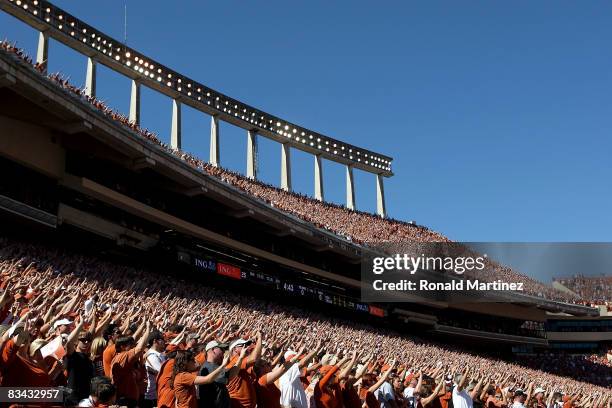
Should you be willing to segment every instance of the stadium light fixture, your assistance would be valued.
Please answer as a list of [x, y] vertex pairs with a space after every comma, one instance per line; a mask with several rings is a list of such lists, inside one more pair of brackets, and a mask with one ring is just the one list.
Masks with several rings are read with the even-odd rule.
[[[224, 95], [173, 71], [107, 35], [92, 28], [84, 22], [45, 0], [10, 0], [3, 9], [36, 29], [48, 31], [50, 37], [95, 59], [100, 63], [129, 76], [134, 79], [141, 78], [144, 85], [148, 85], [170, 97], [176, 97], [176, 91], [180, 92], [186, 103], [193, 101], [192, 106], [212, 115], [225, 109], [220, 119], [226, 114], [233, 124], [249, 129], [258, 127], [261, 135], [278, 140], [279, 135], [288, 137], [295, 134], [290, 143], [300, 143], [302, 150], [350, 165], [360, 163], [358, 168], [391, 177], [391, 158], [356, 147], [309, 130], [274, 116]], [[367, 158], [367, 167], [364, 161], [360, 157]], [[210, 103], [216, 99], [217, 104]]]

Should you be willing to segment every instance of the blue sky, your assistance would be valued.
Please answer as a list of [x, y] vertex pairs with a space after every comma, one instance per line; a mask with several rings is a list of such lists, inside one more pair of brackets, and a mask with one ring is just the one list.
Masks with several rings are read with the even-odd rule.
[[[177, 2], [113, 0], [102, 3], [89, 1], [56, 1], [57, 5], [116, 38], [123, 39], [123, 9], [128, 2], [128, 44], [172, 68], [225, 93], [298, 124], [393, 157], [395, 177], [386, 180], [387, 207], [391, 217], [417, 221], [460, 241], [609, 241], [612, 229], [611, 159], [612, 81], [612, 3], [603, 1], [518, 1], [510, 2], [404, 1], [374, 2], [358, 0], [346, 1], [185, 1]], [[171, 101], [151, 90], [143, 90], [142, 123], [167, 141], [170, 129]], [[183, 142], [186, 149], [208, 158], [209, 117], [185, 107], [183, 115]], [[221, 165], [245, 172], [246, 133], [225, 123], [221, 129]], [[97, 93], [111, 105], [127, 113], [130, 88], [128, 80], [100, 66]], [[85, 58], [57, 43], [50, 44], [50, 70], [66, 72], [77, 85], [85, 81]], [[0, 37], [15, 40], [34, 55], [37, 33], [11, 17], [0, 12]], [[259, 140], [261, 179], [278, 184], [280, 175], [280, 146], [263, 138]], [[308, 154], [293, 151], [293, 188], [309, 194], [313, 193], [313, 159]], [[339, 203], [345, 200], [344, 167], [325, 161], [324, 168], [326, 198]], [[376, 209], [374, 176], [356, 171], [357, 207], [368, 211]]]

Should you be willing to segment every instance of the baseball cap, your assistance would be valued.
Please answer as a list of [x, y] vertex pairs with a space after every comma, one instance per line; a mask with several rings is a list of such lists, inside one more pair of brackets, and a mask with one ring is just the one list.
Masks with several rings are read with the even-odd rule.
[[53, 328], [54, 330], [58, 327], [62, 325], [70, 325], [72, 322], [69, 320], [65, 318], [58, 320], [54, 323]]
[[521, 389], [516, 389], [514, 392], [514, 396], [521, 396], [525, 395], [524, 391]]
[[13, 337], [15, 333], [19, 328], [23, 328], [25, 327], [24, 323], [19, 323], [10, 327], [8, 331], [8, 336], [9, 338]]
[[197, 340], [199, 337], [200, 336], [196, 333], [192, 333], [188, 335], [187, 338], [188, 342], [190, 340]]
[[32, 355], [38, 350], [43, 347], [47, 344], [47, 341], [43, 339], [36, 339], [30, 344], [29, 349], [29, 354]]
[[252, 344], [252, 340], [245, 340], [241, 338], [236, 340], [230, 345], [229, 349], [232, 350], [234, 347], [244, 345], [242, 346], [247, 346], [251, 344]]
[[543, 388], [539, 387], [535, 389], [534, 394], [543, 393], [545, 393], [545, 390]]
[[290, 349], [289, 349], [285, 352], [284, 356], [284, 360], [287, 361], [288, 361], [298, 353]]
[[208, 351], [216, 347], [218, 347], [222, 349], [226, 349], [228, 348], [228, 344], [226, 343], [219, 343], [218, 341], [214, 340], [212, 341], [211, 341], [206, 344], [205, 351]]

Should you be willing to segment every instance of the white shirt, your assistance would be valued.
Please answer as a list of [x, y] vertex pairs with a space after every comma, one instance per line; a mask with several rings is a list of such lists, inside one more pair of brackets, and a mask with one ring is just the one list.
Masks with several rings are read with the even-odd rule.
[[406, 398], [412, 397], [414, 393], [415, 388], [411, 387], [407, 387], [404, 389], [403, 396]]
[[458, 386], [454, 386], [452, 393], [452, 399], [454, 408], [473, 408], [473, 401], [471, 397], [465, 389], [465, 388], [458, 392], [457, 390]]
[[90, 314], [93, 309], [95, 305], [93, 298], [90, 298], [85, 301], [85, 309], [86, 315], [90, 315]]
[[79, 402], [78, 407], [94, 407], [95, 405], [91, 397], [87, 397], [89, 398], [84, 399]]
[[525, 405], [519, 401], [515, 401], [511, 406], [513, 408], [525, 408]]
[[375, 398], [380, 402], [381, 408], [387, 408], [391, 406], [387, 401], [395, 400], [394, 395], [393, 388], [389, 382], [384, 382], [374, 393]]
[[145, 393], [145, 399], [150, 400], [156, 400], [157, 398], [156, 380], [157, 374], [160, 370], [163, 363], [165, 359], [163, 355], [159, 352], [151, 348], [147, 352], [145, 356], [145, 366], [147, 374], [147, 389]]
[[306, 394], [300, 379], [301, 371], [298, 363], [294, 363], [291, 368], [280, 377], [279, 382], [281, 394], [280, 403], [282, 407], [299, 408], [307, 408], [308, 406]]

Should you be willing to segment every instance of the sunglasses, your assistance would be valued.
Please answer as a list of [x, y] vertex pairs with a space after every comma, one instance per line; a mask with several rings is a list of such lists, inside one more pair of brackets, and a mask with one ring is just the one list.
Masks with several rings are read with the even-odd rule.
[[90, 340], [86, 338], [80, 338], [79, 341], [85, 343], [90, 343]]

